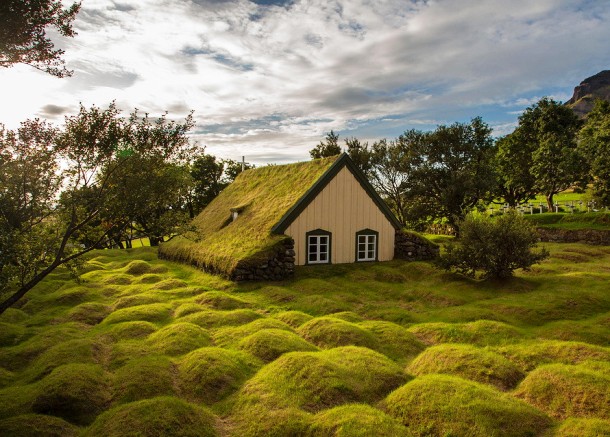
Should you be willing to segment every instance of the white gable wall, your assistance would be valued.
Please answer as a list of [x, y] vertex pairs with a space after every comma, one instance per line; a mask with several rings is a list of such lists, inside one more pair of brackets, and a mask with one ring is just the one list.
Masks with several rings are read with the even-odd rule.
[[391, 223], [363, 188], [348, 168], [344, 167], [327, 185], [290, 225], [284, 233], [294, 238], [296, 256], [295, 265], [306, 265], [306, 233], [317, 229], [321, 229], [332, 233], [331, 242], [331, 263], [350, 263], [355, 262], [356, 250], [356, 232], [366, 229], [371, 229], [379, 233], [378, 250], [378, 261], [385, 261], [393, 259], [395, 230]]

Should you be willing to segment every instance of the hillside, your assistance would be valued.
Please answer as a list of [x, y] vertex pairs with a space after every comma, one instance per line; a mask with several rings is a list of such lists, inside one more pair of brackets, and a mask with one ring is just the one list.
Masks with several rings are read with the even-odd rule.
[[610, 100], [610, 70], [604, 70], [582, 81], [579, 85], [575, 87], [573, 95], [566, 103], [566, 105], [572, 108], [579, 117], [583, 117], [592, 110], [594, 103], [596, 99]]
[[58, 436], [171, 436], [462, 436], [589, 436], [610, 434], [610, 296], [610, 247], [591, 247], [578, 244], [549, 244], [551, 259], [505, 284], [473, 281], [440, 271], [430, 263], [395, 261], [385, 263], [304, 267], [297, 269], [296, 278], [286, 282], [234, 284], [184, 265], [159, 260], [154, 249], [108, 250], [91, 253], [81, 284], [71, 281], [67, 273], [58, 271], [36, 287], [22, 303], [0, 316], [0, 428], [3, 436], [49, 435]]

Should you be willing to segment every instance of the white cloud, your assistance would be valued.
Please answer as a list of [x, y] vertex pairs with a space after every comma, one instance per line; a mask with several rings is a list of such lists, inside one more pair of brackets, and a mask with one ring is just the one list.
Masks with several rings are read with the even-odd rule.
[[425, 122], [467, 120], [493, 109], [506, 115], [492, 123], [500, 131], [517, 119], [505, 108], [521, 108], [535, 102], [538, 96], [552, 94], [566, 100], [577, 82], [609, 66], [610, 12], [603, 2], [581, 0], [495, 1], [457, 0], [420, 1], [388, 0], [307, 0], [261, 5], [246, 0], [224, 1], [145, 0], [130, 3], [107, 0], [87, 0], [75, 23], [79, 36], [61, 42], [75, 77], [59, 80], [22, 66], [0, 72], [0, 92], [9, 99], [0, 109], [0, 119], [10, 126], [37, 114], [59, 117], [61, 108], [72, 112], [78, 103], [104, 105], [115, 99], [126, 111], [134, 107], [155, 114], [168, 110], [181, 117], [194, 108], [198, 126], [195, 138], [219, 156], [241, 156], [244, 150], [258, 159], [306, 159], [307, 153], [330, 129], [344, 132], [344, 136], [377, 134], [391, 137], [401, 130], [433, 125]]

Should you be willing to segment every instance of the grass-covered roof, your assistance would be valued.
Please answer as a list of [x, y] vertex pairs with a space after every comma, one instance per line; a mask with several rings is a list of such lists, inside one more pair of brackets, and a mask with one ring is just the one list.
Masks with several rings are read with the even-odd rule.
[[[272, 248], [287, 237], [273, 234], [272, 229], [290, 209], [335, 162], [339, 157], [331, 157], [316, 160], [285, 165], [273, 165], [244, 171], [207, 206], [193, 221], [194, 231], [163, 244], [160, 249], [162, 256], [222, 273], [230, 273], [237, 265], [238, 261], [263, 259]], [[231, 211], [238, 211], [239, 217], [232, 222]]]

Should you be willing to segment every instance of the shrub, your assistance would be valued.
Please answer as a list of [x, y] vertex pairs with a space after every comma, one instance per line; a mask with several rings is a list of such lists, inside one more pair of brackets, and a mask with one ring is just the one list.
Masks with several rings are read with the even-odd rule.
[[510, 396], [485, 385], [446, 375], [426, 375], [413, 380], [391, 393], [384, 402], [388, 413], [407, 427], [409, 432], [416, 436], [452, 436], [487, 437], [491, 436], [518, 437], [528, 437], [534, 435], [540, 435], [552, 425], [552, 420], [536, 409]]
[[84, 435], [95, 437], [99, 436], [112, 437], [159, 437], [170, 436], [197, 437], [212, 437], [217, 435], [214, 426], [215, 418], [213, 414], [206, 409], [193, 405], [174, 397], [159, 397], [121, 405], [101, 414], [89, 428]]
[[537, 245], [537, 235], [535, 229], [517, 211], [510, 211], [494, 219], [483, 215], [468, 215], [459, 225], [460, 232], [459, 245], [450, 244], [446, 246], [446, 253], [441, 256], [440, 261], [441, 265], [447, 269], [451, 269], [468, 276], [475, 277], [478, 271], [482, 271], [485, 278], [505, 279], [511, 277], [516, 269], [523, 269], [528, 270], [530, 266], [548, 257], [550, 253], [544, 249], [536, 252], [532, 250]]

